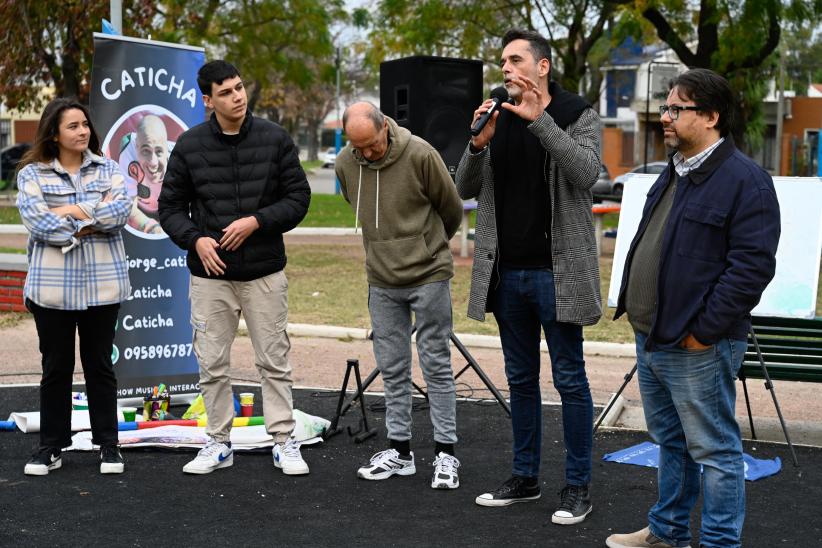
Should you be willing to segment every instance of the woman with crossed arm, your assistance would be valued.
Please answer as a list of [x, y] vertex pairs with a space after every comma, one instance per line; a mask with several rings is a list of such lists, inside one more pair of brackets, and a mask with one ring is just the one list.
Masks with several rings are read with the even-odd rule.
[[19, 164], [17, 178], [19, 192], [17, 202], [23, 223], [29, 231], [27, 253], [29, 266], [24, 291], [26, 305], [34, 316], [42, 359], [43, 376], [40, 385], [41, 432], [39, 448], [25, 466], [26, 475], [44, 475], [62, 466], [61, 449], [71, 444], [71, 388], [74, 368], [75, 332], [79, 332], [81, 360], [86, 383], [93, 443], [100, 446], [100, 473], [123, 473], [124, 463], [118, 447], [116, 381], [111, 357], [115, 329], [120, 303], [129, 297], [130, 285], [121, 230], [128, 218], [131, 202], [125, 191], [124, 178], [116, 162], [102, 157], [99, 139], [93, 128], [87, 108], [72, 99], [56, 98], [47, 105], [40, 120], [34, 144]]

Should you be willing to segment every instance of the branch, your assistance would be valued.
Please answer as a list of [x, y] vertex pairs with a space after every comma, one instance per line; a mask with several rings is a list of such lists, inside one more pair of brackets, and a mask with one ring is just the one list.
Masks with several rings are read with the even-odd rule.
[[[710, 64], [710, 59], [713, 53], [717, 51], [719, 47], [717, 15], [716, 4], [715, 0], [701, 0], [697, 35], [698, 39], [696, 57], [702, 59], [708, 59]], [[729, 16], [730, 21], [734, 20]]]
[[730, 73], [740, 69], [758, 68], [768, 56], [778, 47], [781, 34], [781, 30], [778, 4], [774, 2], [768, 2], [767, 7], [769, 23], [768, 26], [768, 36], [765, 42], [761, 48], [746, 57], [739, 63], [732, 62], [725, 68], [725, 72]]
[[599, 18], [587, 36], [583, 41], [580, 48], [586, 57], [597, 41], [601, 38], [604, 33], [604, 27], [611, 17], [615, 9], [615, 5], [611, 2], [606, 1], [603, 5]]
[[659, 38], [669, 45], [679, 58], [681, 62], [692, 68], [700, 65], [699, 60], [678, 35], [665, 18], [656, 8], [651, 7], [643, 10], [643, 16], [656, 28]]

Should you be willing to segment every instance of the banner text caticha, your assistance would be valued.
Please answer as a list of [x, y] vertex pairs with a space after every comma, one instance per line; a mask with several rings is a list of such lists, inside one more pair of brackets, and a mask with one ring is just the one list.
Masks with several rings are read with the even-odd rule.
[[185, 79], [177, 79], [164, 68], [159, 68], [138, 66], [127, 70], [121, 70], [119, 88], [112, 78], [103, 79], [100, 86], [101, 92], [104, 98], [111, 101], [117, 100], [120, 96], [131, 88], [144, 87], [152, 87], [172, 95], [176, 93], [176, 98], [190, 103], [191, 108], [195, 108], [196, 96], [195, 88], [190, 87], [184, 93]]

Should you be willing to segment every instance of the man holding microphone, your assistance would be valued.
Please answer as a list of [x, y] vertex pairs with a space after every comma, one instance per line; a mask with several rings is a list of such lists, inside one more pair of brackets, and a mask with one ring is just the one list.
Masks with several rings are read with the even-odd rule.
[[[601, 316], [598, 263], [591, 207], [591, 189], [600, 171], [600, 123], [598, 115], [583, 99], [550, 81], [551, 53], [547, 40], [534, 31], [511, 30], [503, 38], [501, 64], [505, 87], [515, 104], [503, 103], [468, 145], [455, 176], [460, 197], [478, 199], [476, 240], [468, 316], [483, 321], [487, 311], [493, 312], [499, 326], [510, 392], [514, 454], [512, 476], [496, 489], [480, 495], [475, 502], [483, 506], [501, 506], [540, 498], [539, 474], [542, 421], [540, 386], [540, 330], [544, 330], [552, 365], [553, 382], [561, 396], [566, 453], [565, 486], [551, 521], [562, 525], [582, 522], [592, 509], [588, 489], [591, 477], [593, 405], [584, 365], [582, 326], [595, 324]], [[475, 112], [474, 123], [489, 110], [493, 103], [489, 98]]]

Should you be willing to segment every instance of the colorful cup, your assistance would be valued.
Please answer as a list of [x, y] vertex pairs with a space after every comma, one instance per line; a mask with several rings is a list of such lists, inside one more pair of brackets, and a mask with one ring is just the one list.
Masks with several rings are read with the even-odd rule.
[[254, 401], [254, 393], [240, 393], [240, 404], [243, 405], [253, 405]]
[[240, 408], [242, 417], [252, 417], [253, 415], [253, 405], [243, 404], [241, 404]]
[[123, 416], [124, 422], [135, 422], [136, 418], [136, 413], [137, 409], [134, 407], [122, 407], [121, 409]]

